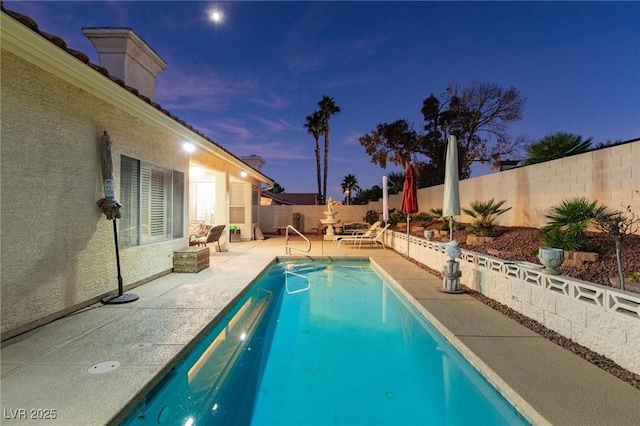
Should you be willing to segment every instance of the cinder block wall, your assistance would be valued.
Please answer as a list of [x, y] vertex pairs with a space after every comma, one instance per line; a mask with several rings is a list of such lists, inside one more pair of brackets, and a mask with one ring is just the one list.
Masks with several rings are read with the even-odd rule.
[[[552, 330], [590, 349], [611, 359], [629, 371], [640, 375], [640, 298], [637, 294], [560, 275], [550, 275], [490, 256], [463, 250], [463, 255], [459, 261], [461, 273], [460, 283], [506, 305]], [[405, 254], [409, 245], [409, 256], [435, 270], [442, 270], [449, 257], [444, 254], [444, 249], [424, 239], [412, 236], [408, 245], [405, 233], [388, 231], [385, 236], [385, 243], [399, 252]]]
[[[561, 159], [463, 180], [460, 184], [460, 195], [461, 207], [466, 207], [474, 200], [486, 201], [492, 198], [497, 201], [506, 199], [505, 206], [513, 208], [498, 218], [498, 224], [506, 226], [542, 227], [547, 223], [545, 215], [549, 213], [551, 207], [564, 200], [576, 197], [584, 197], [597, 200], [612, 208], [631, 205], [633, 211], [640, 214], [640, 195], [634, 191], [640, 190], [640, 139], [631, 142]], [[431, 208], [442, 208], [443, 198], [443, 185], [418, 190], [419, 211], [427, 211]], [[399, 208], [402, 195], [390, 196], [389, 206]], [[471, 218], [464, 214], [455, 218], [462, 222], [470, 222]]]
[[[300, 213], [302, 218], [302, 233], [308, 233], [313, 228], [319, 228], [320, 220], [327, 217], [323, 212], [327, 210], [326, 205], [297, 206], [271, 205], [269, 206], [260, 206], [260, 216], [259, 225], [263, 233], [274, 233], [274, 227], [283, 227], [289, 225], [293, 225], [293, 213]], [[363, 222], [367, 211], [373, 210], [382, 215], [382, 201], [377, 202], [372, 202], [367, 205], [342, 205], [334, 207], [334, 211], [336, 211], [335, 219], [341, 220], [341, 223], [358, 222]]]
[[[461, 207], [468, 207], [473, 200], [487, 201], [492, 198], [497, 201], [507, 200], [504, 206], [512, 209], [498, 217], [497, 223], [504, 226], [542, 227], [547, 223], [546, 217], [551, 207], [564, 200], [576, 197], [595, 199], [611, 208], [619, 209], [630, 205], [633, 211], [640, 214], [640, 195], [634, 191], [640, 191], [640, 139], [631, 142], [557, 160], [467, 179], [460, 182], [460, 197]], [[304, 210], [308, 217], [307, 230], [321, 218], [325, 206], [262, 206], [260, 223], [263, 231], [273, 226], [284, 226], [291, 223], [291, 212]], [[418, 189], [418, 200], [421, 213], [434, 208], [443, 208], [443, 185]], [[335, 208], [341, 213], [335, 217], [344, 221], [360, 220], [369, 208], [382, 213], [382, 201], [367, 206], [339, 206]], [[389, 196], [389, 208], [400, 209], [402, 194]], [[455, 217], [457, 221], [468, 223], [473, 219], [465, 214]]]

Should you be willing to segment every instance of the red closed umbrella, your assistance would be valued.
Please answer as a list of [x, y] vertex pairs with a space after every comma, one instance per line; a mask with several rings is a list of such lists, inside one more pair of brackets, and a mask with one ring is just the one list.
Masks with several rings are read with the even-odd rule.
[[417, 213], [419, 209], [417, 197], [417, 182], [415, 169], [410, 162], [404, 173], [403, 196], [402, 195], [401, 209], [403, 213], [407, 215], [407, 256], [409, 252], [410, 218], [409, 215]]

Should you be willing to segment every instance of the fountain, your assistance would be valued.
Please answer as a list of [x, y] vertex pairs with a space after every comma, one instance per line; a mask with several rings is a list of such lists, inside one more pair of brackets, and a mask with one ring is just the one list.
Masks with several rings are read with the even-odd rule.
[[335, 233], [333, 226], [334, 225], [342, 221], [333, 217], [338, 213], [334, 210], [334, 206], [340, 204], [329, 197], [326, 204], [327, 208], [327, 211], [323, 211], [326, 217], [325, 219], [320, 219], [320, 223], [327, 226], [327, 231], [324, 237], [324, 240], [333, 240]]

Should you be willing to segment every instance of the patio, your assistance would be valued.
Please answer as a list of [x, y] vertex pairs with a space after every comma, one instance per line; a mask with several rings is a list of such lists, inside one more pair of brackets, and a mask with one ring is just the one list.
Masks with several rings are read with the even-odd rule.
[[[133, 290], [140, 297], [139, 301], [124, 305], [96, 305], [4, 342], [0, 350], [3, 424], [32, 424], [41, 422], [30, 417], [32, 409], [56, 414], [51, 424], [76, 425], [118, 423], [117, 415], [123, 408], [137, 403], [136, 396], [154, 384], [154, 376], [169, 369], [173, 360], [214, 319], [224, 314], [226, 308], [276, 257], [285, 257], [284, 237], [274, 236], [266, 240], [232, 243], [228, 252], [217, 253], [212, 251], [210, 268], [196, 274], [169, 274]], [[466, 294], [454, 295], [436, 291], [442, 282], [389, 249], [375, 248], [336, 248], [331, 241], [313, 241], [311, 252], [292, 256], [361, 257], [368, 257], [415, 299], [427, 317], [493, 382], [500, 385], [507, 398], [536, 424], [574, 425], [601, 424], [632, 425], [640, 418], [640, 391], [505, 317]], [[120, 368], [104, 374], [88, 374], [88, 368], [103, 361], [119, 361]], [[304, 247], [304, 242], [293, 242], [294, 246]], [[459, 401], [462, 410], [465, 401]]]

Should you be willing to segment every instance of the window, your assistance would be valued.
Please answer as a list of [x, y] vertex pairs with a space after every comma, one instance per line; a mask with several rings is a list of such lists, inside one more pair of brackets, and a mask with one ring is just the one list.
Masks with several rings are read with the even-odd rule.
[[181, 238], [183, 234], [183, 223], [184, 173], [161, 168], [123, 155], [121, 161], [121, 191], [122, 217], [120, 221], [120, 248], [135, 246], [175, 238]]
[[245, 203], [244, 194], [245, 184], [241, 183], [229, 182], [229, 194], [230, 204], [229, 215], [230, 223], [243, 224], [246, 222], [245, 216]]
[[259, 189], [258, 185], [252, 185], [251, 204], [252, 202], [252, 221], [253, 223], [257, 223], [259, 219], [260, 192]]

